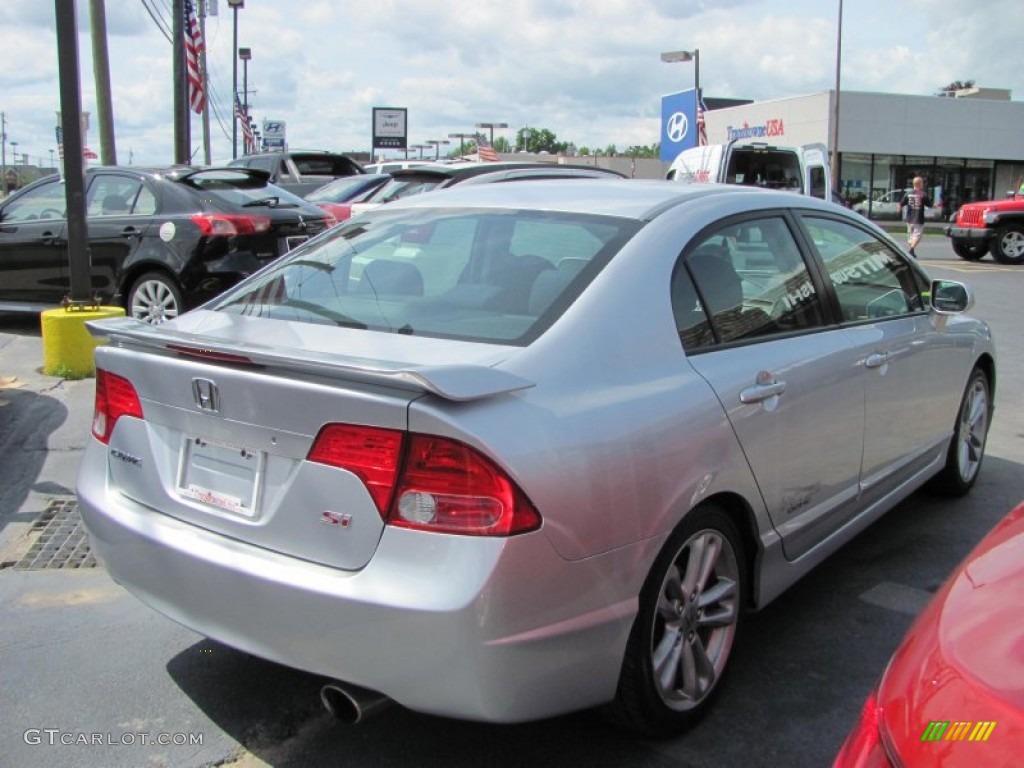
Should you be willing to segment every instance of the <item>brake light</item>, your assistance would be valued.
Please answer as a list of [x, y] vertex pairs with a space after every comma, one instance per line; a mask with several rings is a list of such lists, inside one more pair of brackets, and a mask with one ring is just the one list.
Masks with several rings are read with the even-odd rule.
[[358, 476], [365, 484], [379, 511], [387, 510], [395, 484], [401, 456], [403, 433], [395, 430], [339, 424], [330, 424], [321, 429], [308, 456], [308, 460], [345, 469]]
[[191, 216], [191, 220], [199, 228], [201, 236], [234, 236], [258, 234], [268, 232], [271, 227], [271, 220], [265, 216], [241, 214], [196, 214]]
[[94, 414], [92, 425], [92, 434], [104, 444], [108, 444], [117, 419], [124, 415], [143, 419], [141, 403], [134, 387], [128, 379], [101, 369], [96, 369], [96, 388]]
[[892, 768], [892, 763], [889, 759], [884, 746], [881, 733], [882, 708], [878, 705], [877, 691], [872, 691], [865, 702], [858, 722], [845, 741], [835, 759], [832, 768]]
[[338, 424], [331, 424], [322, 429], [309, 453], [308, 460], [339, 467], [362, 478], [386, 525], [420, 530], [477, 536], [511, 536], [540, 528], [541, 517], [529, 500], [504, 471], [472, 447], [451, 439], [427, 435], [407, 434], [394, 430]]

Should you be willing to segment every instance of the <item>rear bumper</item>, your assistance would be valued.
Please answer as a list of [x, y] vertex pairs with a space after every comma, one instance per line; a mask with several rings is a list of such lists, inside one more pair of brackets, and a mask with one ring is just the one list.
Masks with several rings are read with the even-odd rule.
[[639, 590], [628, 572], [644, 559], [631, 549], [572, 563], [559, 558], [541, 532], [507, 539], [480, 539], [387, 528], [369, 565], [360, 571], [344, 571], [261, 549], [167, 516], [128, 499], [107, 487], [104, 447], [93, 441], [86, 453], [78, 480], [79, 509], [91, 536], [92, 547], [114, 579], [164, 615], [218, 641], [272, 661], [381, 692], [410, 709], [449, 717], [497, 722], [517, 722], [547, 717], [604, 703], [613, 698]]

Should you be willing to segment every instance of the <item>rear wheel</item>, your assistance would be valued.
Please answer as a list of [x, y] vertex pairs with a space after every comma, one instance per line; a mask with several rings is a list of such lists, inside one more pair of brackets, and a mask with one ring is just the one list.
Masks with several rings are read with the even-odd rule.
[[970, 261], [976, 261], [981, 259], [988, 253], [989, 247], [988, 243], [984, 241], [976, 241], [957, 239], [952, 239], [952, 246], [955, 253], [961, 258]]
[[744, 600], [744, 562], [740, 537], [731, 519], [717, 506], [707, 505], [691, 512], [670, 538], [656, 560], [641, 592], [639, 609], [626, 650], [616, 698], [610, 709], [613, 718], [633, 731], [652, 736], [675, 734], [689, 726], [708, 708], [725, 671], [738, 632]]
[[174, 319], [184, 310], [182, 293], [176, 282], [166, 275], [158, 272], [150, 272], [142, 275], [133, 285], [128, 295], [127, 310], [133, 318], [146, 323], [156, 325]]
[[1017, 223], [1012, 223], [1004, 226], [999, 229], [992, 241], [992, 250], [994, 258], [1000, 263], [1016, 265], [1024, 263], [1024, 225]]
[[945, 467], [930, 483], [929, 488], [943, 495], [956, 497], [966, 494], [976, 481], [983, 459], [992, 410], [991, 391], [987, 375], [979, 368], [975, 368], [969, 380], [959, 408], [953, 438], [949, 447]]

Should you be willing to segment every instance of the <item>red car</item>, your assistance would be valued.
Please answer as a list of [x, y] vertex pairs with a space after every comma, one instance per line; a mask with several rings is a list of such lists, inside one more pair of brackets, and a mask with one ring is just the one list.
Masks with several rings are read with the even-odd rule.
[[879, 768], [893, 766], [941, 766], [945, 768], [1024, 765], [1024, 578], [1024, 502], [995, 527], [954, 571], [913, 625], [892, 658], [877, 687], [867, 699], [858, 722], [837, 755], [833, 768]]

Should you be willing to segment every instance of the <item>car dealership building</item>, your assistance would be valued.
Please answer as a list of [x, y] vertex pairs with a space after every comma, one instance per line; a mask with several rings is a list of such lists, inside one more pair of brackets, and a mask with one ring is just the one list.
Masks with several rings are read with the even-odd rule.
[[[946, 214], [965, 202], [1004, 197], [1008, 191], [1017, 189], [1024, 177], [1024, 102], [1011, 102], [1008, 90], [972, 88], [945, 96], [922, 96], [840, 91], [838, 122], [839, 192], [850, 204], [880, 197], [893, 190], [909, 187], [913, 176], [924, 176], [927, 192], [940, 197]], [[710, 104], [705, 116], [709, 144], [743, 138], [762, 139], [775, 145], [801, 145], [820, 142], [831, 148], [836, 107], [834, 91], [716, 109]]]

